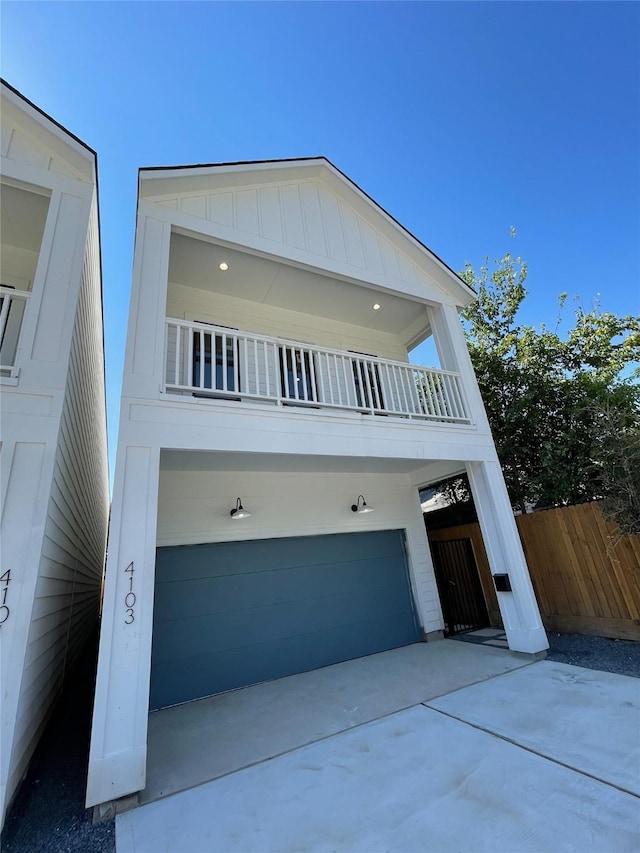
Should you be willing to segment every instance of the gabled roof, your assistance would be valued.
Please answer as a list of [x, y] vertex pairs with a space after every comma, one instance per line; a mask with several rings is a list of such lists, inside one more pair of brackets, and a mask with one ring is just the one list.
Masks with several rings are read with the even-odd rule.
[[[419, 285], [423, 278], [455, 298], [457, 304], [465, 305], [475, 297], [474, 291], [441, 259], [324, 156], [303, 158], [173, 166], [144, 167], [139, 170], [140, 197], [177, 210], [233, 228], [238, 228], [238, 205], [246, 207], [245, 230], [259, 236], [290, 243], [296, 248], [340, 260], [339, 253], [354, 266], [376, 267], [399, 282]], [[306, 224], [306, 240], [285, 237], [287, 212], [276, 211], [273, 198], [266, 199], [268, 188], [281, 187], [279, 202], [287, 188], [294, 184], [303, 185], [306, 197], [291, 199], [292, 209], [297, 205], [305, 222], [313, 220], [324, 234], [307, 233], [316, 226]], [[332, 217], [345, 233], [341, 239], [347, 248], [330, 248], [327, 228], [336, 227], [330, 220], [335, 203], [339, 204]], [[268, 207], [269, 217], [260, 214], [261, 193]], [[268, 218], [274, 233], [264, 235], [268, 229], [262, 222]], [[273, 216], [282, 218], [282, 224], [273, 223]], [[256, 193], [254, 202], [248, 199], [251, 192]], [[249, 211], [251, 203], [257, 209]]]

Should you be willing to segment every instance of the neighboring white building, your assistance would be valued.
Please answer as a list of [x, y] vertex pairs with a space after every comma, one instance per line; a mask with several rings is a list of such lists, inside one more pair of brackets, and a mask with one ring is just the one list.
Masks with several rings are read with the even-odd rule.
[[109, 505], [108, 486], [100, 254], [98, 222], [96, 154], [3, 81], [1, 92], [2, 133], [0, 262], [1, 522], [0, 618], [1, 680], [1, 820], [24, 773], [67, 673], [98, 620]]
[[[140, 171], [134, 266], [88, 784], [87, 805], [104, 803], [145, 788], [148, 710], [441, 635], [444, 624], [417, 490], [458, 471], [468, 472], [493, 572], [509, 574], [512, 591], [498, 593], [510, 649], [533, 654], [548, 647], [457, 311], [475, 296], [456, 274], [324, 158], [151, 169]], [[408, 352], [433, 333], [440, 368], [419, 368], [408, 363]]]

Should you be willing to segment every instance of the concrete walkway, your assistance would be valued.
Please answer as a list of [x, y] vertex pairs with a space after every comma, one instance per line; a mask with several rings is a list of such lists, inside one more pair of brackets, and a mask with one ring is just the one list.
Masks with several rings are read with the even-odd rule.
[[[637, 850], [640, 843], [640, 680], [543, 661], [516, 669], [472, 685], [427, 698], [304, 746], [117, 817], [116, 831], [117, 853], [199, 853], [286, 851], [407, 851], [505, 851], [574, 851], [604, 853]], [[442, 655], [471, 653], [522, 662], [508, 652], [444, 641]], [[288, 714], [283, 713], [280, 729], [289, 728]]]

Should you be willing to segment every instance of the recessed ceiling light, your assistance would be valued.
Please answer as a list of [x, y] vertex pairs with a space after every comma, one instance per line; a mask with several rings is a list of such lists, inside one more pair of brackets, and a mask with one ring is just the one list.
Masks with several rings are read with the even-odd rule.
[[219, 269], [222, 271], [226, 271], [229, 269], [229, 265], [225, 262], [223, 262], [219, 264]]
[[373, 306], [373, 310], [378, 311], [376, 310], [380, 310], [381, 307], [380, 304], [376, 303]]

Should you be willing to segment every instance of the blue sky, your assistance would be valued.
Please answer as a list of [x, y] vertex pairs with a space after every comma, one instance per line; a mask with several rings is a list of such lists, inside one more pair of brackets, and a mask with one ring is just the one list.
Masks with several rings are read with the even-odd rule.
[[[555, 324], [558, 294], [566, 290], [588, 309], [598, 297], [603, 311], [640, 314], [640, 5], [636, 3], [526, 2], [376, 2], [219, 3], [199, 2], [3, 2], [1, 22], [2, 76], [98, 152], [100, 188], [110, 447], [113, 464], [131, 275], [137, 170], [142, 166], [325, 155], [454, 269], [511, 251], [529, 262], [529, 294], [521, 317], [525, 322]], [[519, 230], [515, 241], [508, 236], [512, 224]]]

